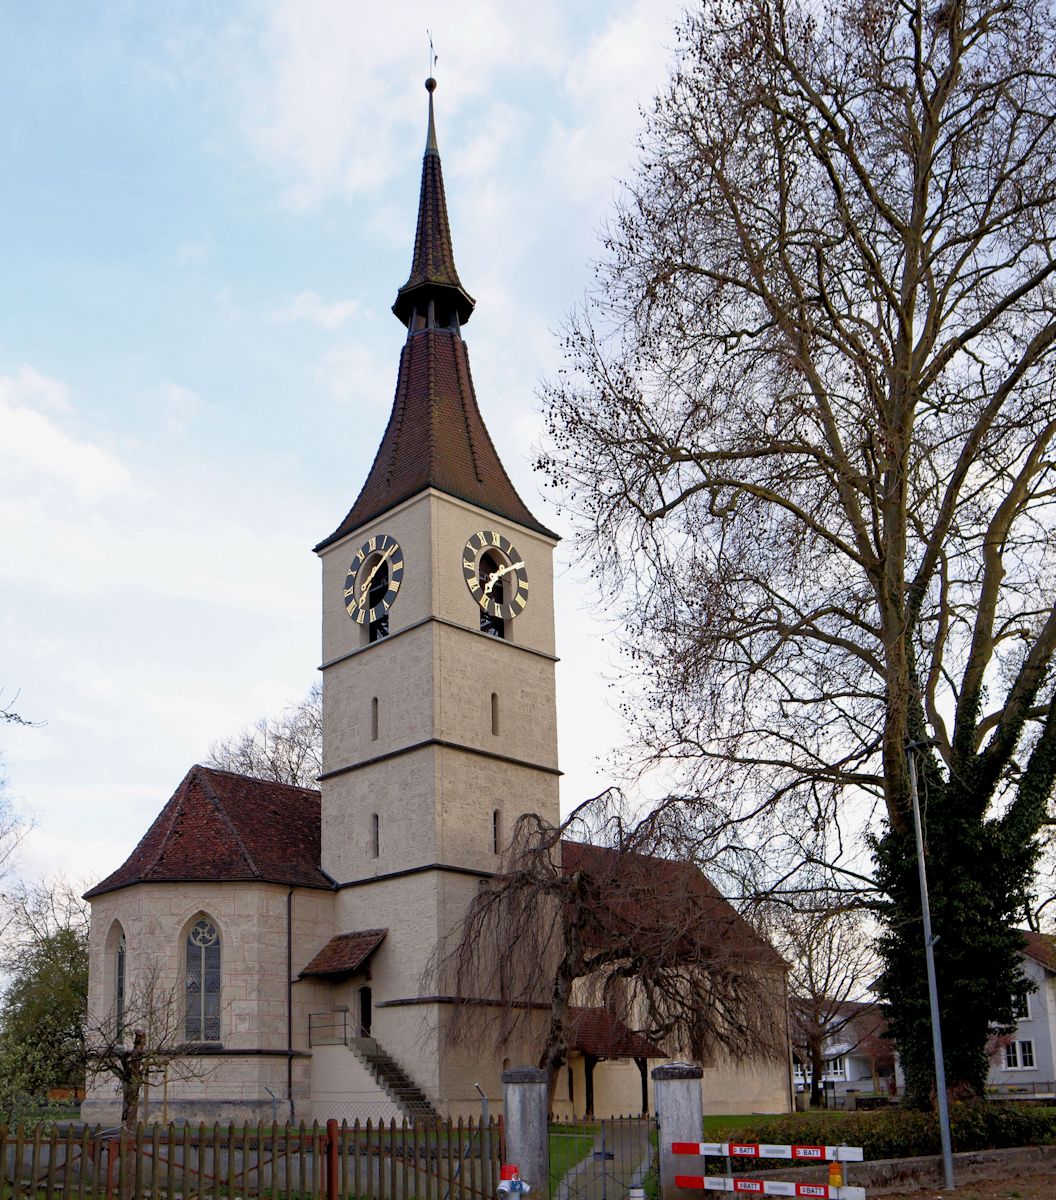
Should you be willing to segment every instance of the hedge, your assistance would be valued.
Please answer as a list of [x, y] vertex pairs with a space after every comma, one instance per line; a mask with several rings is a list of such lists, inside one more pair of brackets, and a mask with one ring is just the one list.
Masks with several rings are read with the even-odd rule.
[[[767, 1118], [733, 1129], [723, 1140], [750, 1142], [817, 1144], [844, 1144], [862, 1147], [866, 1160], [914, 1157], [941, 1153], [937, 1115], [898, 1108], [849, 1114], [836, 1123], [830, 1114], [799, 1114]], [[950, 1106], [951, 1139], [954, 1152], [1056, 1143], [1056, 1110], [989, 1101], [977, 1103], [957, 1103]], [[738, 1159], [734, 1164], [739, 1171], [755, 1160]]]

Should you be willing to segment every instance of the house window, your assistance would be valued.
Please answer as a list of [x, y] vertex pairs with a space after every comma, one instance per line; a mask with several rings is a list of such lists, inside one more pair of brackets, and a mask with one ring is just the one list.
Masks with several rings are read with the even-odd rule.
[[1027, 991], [1023, 989], [1013, 995], [1012, 1002], [1012, 1012], [1013, 1018], [1017, 1021], [1029, 1019], [1030, 1015], [1029, 995]]
[[846, 1062], [845, 1058], [841, 1056], [825, 1060], [823, 1074], [823, 1080], [842, 1081], [846, 1079]]
[[221, 946], [218, 930], [212, 921], [203, 917], [196, 921], [189, 932], [186, 945], [186, 1010], [185, 1031], [188, 1042], [220, 1042]]
[[1005, 1048], [1005, 1069], [1030, 1069], [1035, 1067], [1034, 1049], [1032, 1040], [1011, 1041]]
[[119, 938], [115, 954], [115, 992], [114, 999], [115, 1021], [116, 1038], [120, 1041], [124, 1028], [126, 978], [126, 941], [123, 931]]
[[380, 849], [380, 823], [379, 814], [375, 813], [371, 817], [371, 856], [375, 858], [379, 857]]

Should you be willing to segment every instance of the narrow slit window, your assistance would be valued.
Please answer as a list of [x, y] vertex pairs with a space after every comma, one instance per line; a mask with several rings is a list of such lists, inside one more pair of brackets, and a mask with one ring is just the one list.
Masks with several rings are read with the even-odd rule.
[[492, 829], [493, 851], [498, 856], [502, 851], [502, 843], [501, 812], [497, 808], [492, 815]]
[[493, 692], [491, 695], [491, 731], [493, 735], [499, 735], [499, 698], [497, 693]]
[[124, 1028], [125, 997], [126, 977], [126, 939], [122, 931], [117, 945], [115, 960], [115, 993], [114, 1000], [116, 1036], [120, 1041]]
[[379, 701], [377, 697], [373, 697], [371, 703], [371, 740], [374, 741], [378, 740], [379, 732]]
[[371, 856], [378, 859], [380, 851], [380, 825], [379, 814], [375, 813], [371, 815]]

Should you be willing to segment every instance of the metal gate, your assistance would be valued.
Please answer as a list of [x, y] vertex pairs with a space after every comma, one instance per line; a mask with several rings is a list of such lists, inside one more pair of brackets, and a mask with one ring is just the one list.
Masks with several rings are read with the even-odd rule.
[[551, 1123], [549, 1131], [551, 1197], [555, 1200], [626, 1200], [629, 1188], [640, 1186], [657, 1162], [656, 1118], [645, 1116], [585, 1122]]

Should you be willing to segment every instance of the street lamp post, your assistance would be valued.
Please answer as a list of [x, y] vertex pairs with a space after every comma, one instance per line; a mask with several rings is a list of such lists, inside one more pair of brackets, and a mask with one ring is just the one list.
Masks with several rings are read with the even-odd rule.
[[931, 743], [924, 742], [908, 742], [906, 748], [908, 763], [923, 923], [926, 965], [930, 1007], [942, 1155], [946, 1189], [955, 1189], [947, 1095], [934, 955], [934, 938], [932, 932], [921, 818], [918, 798], [915, 750]]

